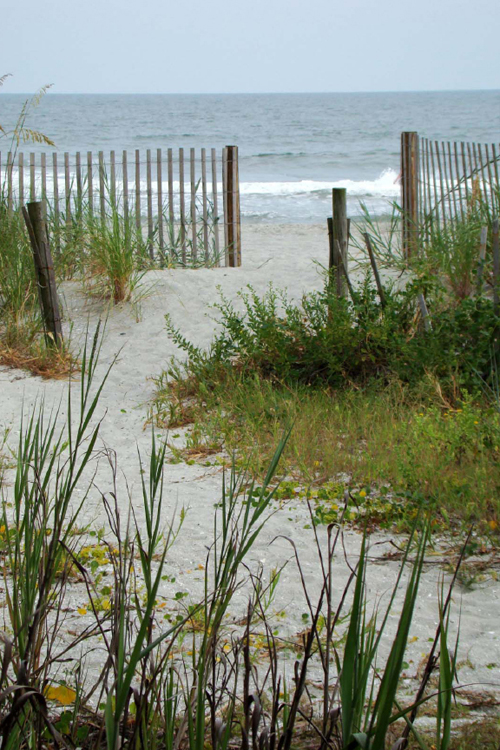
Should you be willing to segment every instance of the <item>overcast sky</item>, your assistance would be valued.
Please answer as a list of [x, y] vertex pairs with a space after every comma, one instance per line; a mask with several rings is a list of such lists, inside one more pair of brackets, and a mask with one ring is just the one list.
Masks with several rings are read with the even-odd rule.
[[0, 73], [14, 73], [2, 91], [28, 93], [50, 82], [55, 93], [150, 93], [378, 91], [500, 88], [500, 0], [267, 0], [48, 0], [2, 0], [2, 34], [0, 52]]

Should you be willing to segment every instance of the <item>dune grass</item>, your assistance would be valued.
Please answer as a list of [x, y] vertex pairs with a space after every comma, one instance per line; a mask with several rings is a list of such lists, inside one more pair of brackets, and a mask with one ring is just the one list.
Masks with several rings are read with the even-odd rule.
[[[365, 533], [358, 556], [344, 589], [337, 590], [333, 568], [336, 551], [343, 543], [343, 518], [321, 539], [311, 528], [311, 542], [317, 549], [317, 592], [307, 587], [298, 554], [296, 574], [303, 583], [308, 626], [294, 641], [290, 663], [268, 614], [280, 575], [265, 579], [263, 569], [251, 565], [249, 554], [276, 508], [277, 489], [273, 481], [289, 436], [282, 436], [259, 485], [248, 483], [248, 476], [233, 465], [224, 482], [220, 506], [214, 510], [213, 540], [205, 551], [203, 597], [184, 606], [181, 597], [166, 598], [163, 589], [168, 559], [183, 532], [168, 508], [163, 470], [167, 445], [157, 445], [153, 432], [149, 460], [139, 462], [143, 491], [127, 515], [117, 480], [119, 469], [113, 451], [99, 447], [99, 398], [106, 381], [95, 381], [100, 342], [98, 333], [84, 353], [77, 405], [68, 400], [67, 419], [40, 404], [21, 426], [14, 481], [2, 483], [2, 522], [0, 533], [7, 596], [0, 676], [0, 733], [3, 748], [80, 746], [87, 749], [154, 748], [201, 750], [207, 747], [317, 748], [381, 750], [387, 746], [406, 747], [406, 735], [421, 748], [457, 749], [451, 734], [456, 717], [451, 690], [461, 693], [453, 672], [458, 654], [448, 615], [459, 562], [449, 589], [442, 591], [426, 668], [416, 687], [416, 699], [401, 707], [400, 680], [427, 545], [428, 521], [422, 516], [422, 533], [411, 531], [391, 594], [372, 611], [366, 581], [369, 559], [369, 536]], [[101, 489], [107, 524], [98, 534], [80, 526], [82, 509], [95, 480], [90, 467], [97, 453], [109, 461], [109, 490]], [[64, 619], [75, 605], [75, 591], [87, 596], [86, 619], [68, 629]], [[435, 728], [429, 735], [419, 733], [415, 722], [421, 710], [436, 706]], [[98, 674], [81, 668], [94, 653], [99, 665]], [[387, 625], [397, 601], [398, 627], [388, 632]], [[315, 689], [307, 676], [313, 667], [322, 676]], [[236, 592], [248, 601], [243, 613]], [[378, 655], [384, 641], [386, 657]]]

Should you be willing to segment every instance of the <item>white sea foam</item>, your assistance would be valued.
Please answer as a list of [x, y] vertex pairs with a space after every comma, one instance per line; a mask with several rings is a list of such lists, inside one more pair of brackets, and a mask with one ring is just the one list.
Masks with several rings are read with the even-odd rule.
[[240, 195], [265, 195], [272, 196], [303, 195], [328, 192], [333, 188], [346, 188], [349, 196], [377, 196], [391, 198], [397, 198], [400, 194], [400, 186], [397, 173], [392, 169], [385, 169], [377, 179], [356, 181], [348, 179], [335, 181], [320, 181], [308, 180], [281, 182], [240, 182]]

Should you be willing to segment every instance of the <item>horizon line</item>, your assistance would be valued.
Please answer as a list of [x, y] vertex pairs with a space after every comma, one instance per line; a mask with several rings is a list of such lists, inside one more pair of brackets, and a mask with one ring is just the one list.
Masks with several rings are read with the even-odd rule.
[[[366, 91], [368, 90], [338, 91], [241, 91], [227, 92], [221, 91], [199, 92], [168, 92], [164, 91], [150, 92], [136, 92], [114, 91], [105, 92], [85, 91], [55, 91], [47, 90], [44, 96], [258, 96], [301, 95], [337, 95], [360, 94], [374, 95], [379, 94], [402, 94], [435, 93], [465, 93], [498, 92], [500, 88], [452, 88], [448, 89], [391, 89]], [[2, 94], [17, 96], [32, 96], [34, 92], [15, 92], [1, 91]]]

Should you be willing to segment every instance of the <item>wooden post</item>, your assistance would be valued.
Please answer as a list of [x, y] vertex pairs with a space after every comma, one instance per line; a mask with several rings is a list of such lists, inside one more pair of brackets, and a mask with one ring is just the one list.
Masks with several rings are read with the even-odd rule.
[[487, 238], [488, 230], [487, 226], [482, 226], [480, 234], [480, 243], [479, 256], [476, 277], [476, 293], [479, 297], [481, 295], [483, 287], [483, 277], [486, 254], [487, 244]]
[[[347, 292], [345, 273], [343, 273], [343, 266], [347, 271], [348, 263], [347, 259], [348, 251], [348, 223], [346, 209], [347, 192], [345, 188], [332, 188], [332, 218], [329, 222], [329, 239], [330, 243], [329, 270], [330, 276], [338, 297], [345, 297]], [[340, 248], [341, 258], [338, 254]]]
[[83, 184], [82, 175], [81, 156], [81, 152], [76, 152], [75, 159], [76, 181], [77, 193], [76, 210], [76, 214], [81, 222], [82, 217], [83, 199]]
[[225, 203], [226, 209], [225, 222], [227, 229], [227, 250], [228, 264], [231, 268], [241, 266], [241, 227], [240, 208], [239, 185], [238, 152], [238, 146], [226, 146], [226, 178], [224, 187], [225, 191]]
[[12, 153], [9, 151], [7, 155], [7, 187], [8, 209], [8, 213], [10, 217], [13, 212], [13, 187], [12, 183], [14, 158]]
[[43, 201], [27, 203], [27, 209], [23, 206], [22, 210], [28, 231], [33, 253], [43, 318], [45, 326], [47, 343], [61, 346], [63, 341], [62, 334], [61, 320], [53, 265], [43, 212]]
[[32, 202], [36, 200], [36, 194], [35, 173], [35, 154], [30, 152], [30, 199]]
[[141, 199], [140, 176], [140, 151], [136, 149], [135, 154], [135, 215], [137, 235], [138, 234], [140, 238], [142, 231], [141, 226]]
[[106, 211], [105, 198], [105, 174], [104, 155], [103, 151], [98, 151], [99, 169], [99, 176], [100, 216], [101, 222], [104, 226], [105, 220]]
[[65, 185], [65, 199], [66, 221], [66, 227], [68, 232], [67, 237], [68, 239], [70, 235], [71, 223], [71, 191], [70, 176], [69, 153], [65, 151], [64, 156], [64, 163]]
[[111, 149], [110, 154], [110, 192], [111, 212], [115, 211], [117, 207], [116, 196], [116, 162], [115, 151]]
[[414, 132], [402, 132], [401, 137], [401, 176], [402, 198], [402, 229], [403, 251], [407, 258], [418, 253], [419, 208], [418, 203], [419, 155], [418, 133]]

